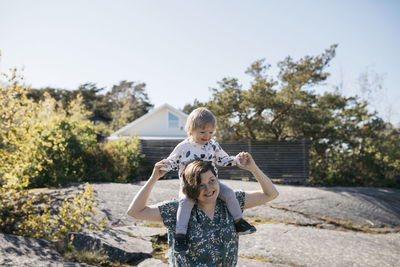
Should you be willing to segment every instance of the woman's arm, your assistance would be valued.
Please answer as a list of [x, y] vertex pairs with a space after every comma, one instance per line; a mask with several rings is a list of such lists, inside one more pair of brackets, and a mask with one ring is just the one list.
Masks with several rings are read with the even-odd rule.
[[276, 198], [279, 194], [272, 182], [263, 171], [259, 169], [254, 160], [250, 154], [246, 152], [242, 152], [237, 155], [242, 165], [237, 165], [241, 168], [250, 171], [260, 185], [262, 190], [256, 191], [245, 191], [245, 202], [244, 209], [249, 208], [264, 204], [264, 203], [272, 200]]
[[134, 198], [128, 209], [126, 213], [131, 216], [137, 219], [155, 221], [162, 221], [161, 215], [157, 205], [152, 205], [148, 206], [147, 201], [155, 183], [163, 176], [168, 172], [160, 170], [160, 168], [165, 167], [165, 164], [168, 163], [168, 160], [163, 160], [156, 163], [153, 170], [152, 174], [148, 181], [145, 184], [139, 191]]

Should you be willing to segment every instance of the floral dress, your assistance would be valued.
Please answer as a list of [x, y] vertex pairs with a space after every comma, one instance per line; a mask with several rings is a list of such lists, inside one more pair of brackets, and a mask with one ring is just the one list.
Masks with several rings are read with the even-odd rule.
[[[239, 237], [236, 232], [232, 216], [229, 213], [225, 203], [221, 200], [217, 199], [213, 221], [196, 205], [192, 208], [187, 234], [189, 253], [186, 255], [175, 255], [174, 250], [174, 242], [176, 219], [176, 215], [178, 207], [178, 200], [173, 200], [162, 203], [158, 207], [164, 224], [168, 230], [168, 250], [170, 266], [176, 266], [201, 267], [212, 266], [229, 267], [236, 266], [238, 254]], [[240, 204], [241, 209], [243, 210], [245, 199], [245, 193], [242, 191], [235, 191], [236, 197]]]

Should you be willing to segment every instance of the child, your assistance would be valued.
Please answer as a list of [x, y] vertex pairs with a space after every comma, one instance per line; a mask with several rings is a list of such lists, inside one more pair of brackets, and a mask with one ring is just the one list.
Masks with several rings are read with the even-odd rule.
[[[232, 166], [241, 163], [236, 157], [228, 155], [212, 137], [215, 131], [216, 125], [216, 119], [208, 109], [200, 107], [194, 110], [189, 115], [185, 127], [188, 138], [178, 144], [168, 158], [170, 164], [162, 170], [178, 170], [180, 182], [179, 201], [179, 206], [177, 214], [175, 245], [175, 251], [179, 253], [184, 253], [188, 251], [188, 247], [186, 243], [186, 235], [188, 223], [194, 202], [190, 199], [182, 192], [183, 182], [182, 173], [186, 164], [193, 160], [198, 160], [212, 161], [212, 162], [217, 173], [216, 165], [221, 166]], [[219, 182], [220, 188], [219, 198], [226, 202], [228, 209], [232, 216], [235, 222], [236, 231], [240, 234], [247, 234], [255, 232], [256, 228], [248, 223], [242, 218], [242, 214], [239, 203], [233, 190]]]

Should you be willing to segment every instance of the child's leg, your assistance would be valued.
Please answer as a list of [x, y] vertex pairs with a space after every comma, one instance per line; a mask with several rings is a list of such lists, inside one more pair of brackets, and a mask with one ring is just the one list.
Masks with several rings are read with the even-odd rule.
[[190, 217], [191, 211], [194, 205], [194, 202], [189, 198], [180, 190], [179, 193], [179, 205], [177, 213], [176, 232], [176, 234], [182, 234], [186, 235], [188, 224]]
[[232, 189], [225, 185], [219, 182], [220, 190], [219, 196], [218, 197], [223, 200], [226, 204], [228, 209], [234, 220], [236, 220], [242, 218], [242, 213], [239, 202], [236, 197], [235, 193]]

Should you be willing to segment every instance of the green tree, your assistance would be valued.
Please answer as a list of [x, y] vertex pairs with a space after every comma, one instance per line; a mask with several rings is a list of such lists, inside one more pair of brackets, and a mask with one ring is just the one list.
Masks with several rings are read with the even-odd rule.
[[182, 111], [187, 114], [189, 114], [195, 109], [199, 107], [201, 107], [205, 106], [205, 103], [200, 102], [198, 99], [195, 99], [193, 103], [193, 104], [188, 103], [187, 105], [186, 103]]
[[[219, 87], [214, 89], [210, 101], [204, 104], [216, 115], [218, 122], [217, 138], [224, 140], [241, 140], [245, 139], [286, 141], [304, 139], [308, 141], [310, 149], [310, 183], [321, 184], [400, 186], [399, 173], [399, 156], [390, 142], [399, 141], [398, 130], [391, 128], [391, 124], [385, 123], [373, 112], [367, 111], [368, 103], [356, 97], [344, 97], [337, 92], [331, 93], [317, 94], [312, 90], [317, 86], [322, 86], [329, 74], [326, 70], [330, 62], [334, 58], [337, 45], [333, 45], [319, 56], [306, 56], [297, 61], [289, 57], [278, 63], [279, 75], [275, 78], [268, 74], [270, 66], [262, 60], [255, 61], [245, 72], [253, 78], [250, 88], [244, 89], [236, 78], [225, 78], [218, 83]], [[202, 103], [196, 102], [184, 108], [189, 110]], [[379, 151], [379, 160], [374, 154]], [[369, 175], [366, 170], [371, 171]]]
[[153, 106], [149, 101], [147, 94], [145, 91], [145, 84], [126, 81], [121, 81], [118, 85], [114, 85], [111, 90], [111, 91], [106, 94], [107, 98], [113, 104], [112, 111], [112, 120], [111, 125], [113, 130], [116, 130], [122, 127], [143, 115], [147, 113]]
[[106, 89], [104, 88], [98, 88], [95, 83], [86, 83], [81, 85], [80, 85], [77, 91], [74, 91], [75, 94], [81, 94], [83, 98], [83, 102], [85, 106], [86, 110], [91, 111], [91, 116], [89, 117], [92, 121], [95, 120], [101, 120], [107, 123], [112, 122], [112, 109], [113, 107], [112, 102], [108, 101], [109, 100], [106, 95], [101, 93]]
[[100, 88], [94, 83], [86, 83], [81, 85], [75, 90], [70, 90], [50, 88], [34, 89], [28, 90], [26, 95], [28, 99], [32, 99], [36, 103], [44, 101], [47, 94], [56, 101], [56, 110], [60, 111], [63, 110], [69, 117], [69, 107], [72, 101], [81, 95], [83, 104], [88, 112], [86, 117], [96, 124], [97, 131], [109, 134], [145, 114], [153, 107], [148, 98], [145, 88], [145, 84], [141, 83], [125, 81], [121, 81], [118, 85], [114, 85], [109, 92], [103, 93], [105, 88]]
[[79, 95], [81, 95], [83, 99], [82, 102], [89, 113], [88, 115], [91, 120], [99, 119], [109, 123], [112, 119], [111, 117], [112, 107], [112, 103], [108, 101], [105, 95], [100, 93], [105, 89], [103, 88], [98, 88], [95, 83], [86, 83], [81, 85], [75, 90], [57, 89], [48, 87], [40, 89], [30, 89], [26, 96], [31, 99], [32, 99], [37, 103], [44, 100], [46, 94], [51, 95], [49, 96], [57, 101], [57, 107], [62, 109], [68, 113], [68, 108], [73, 100]]

